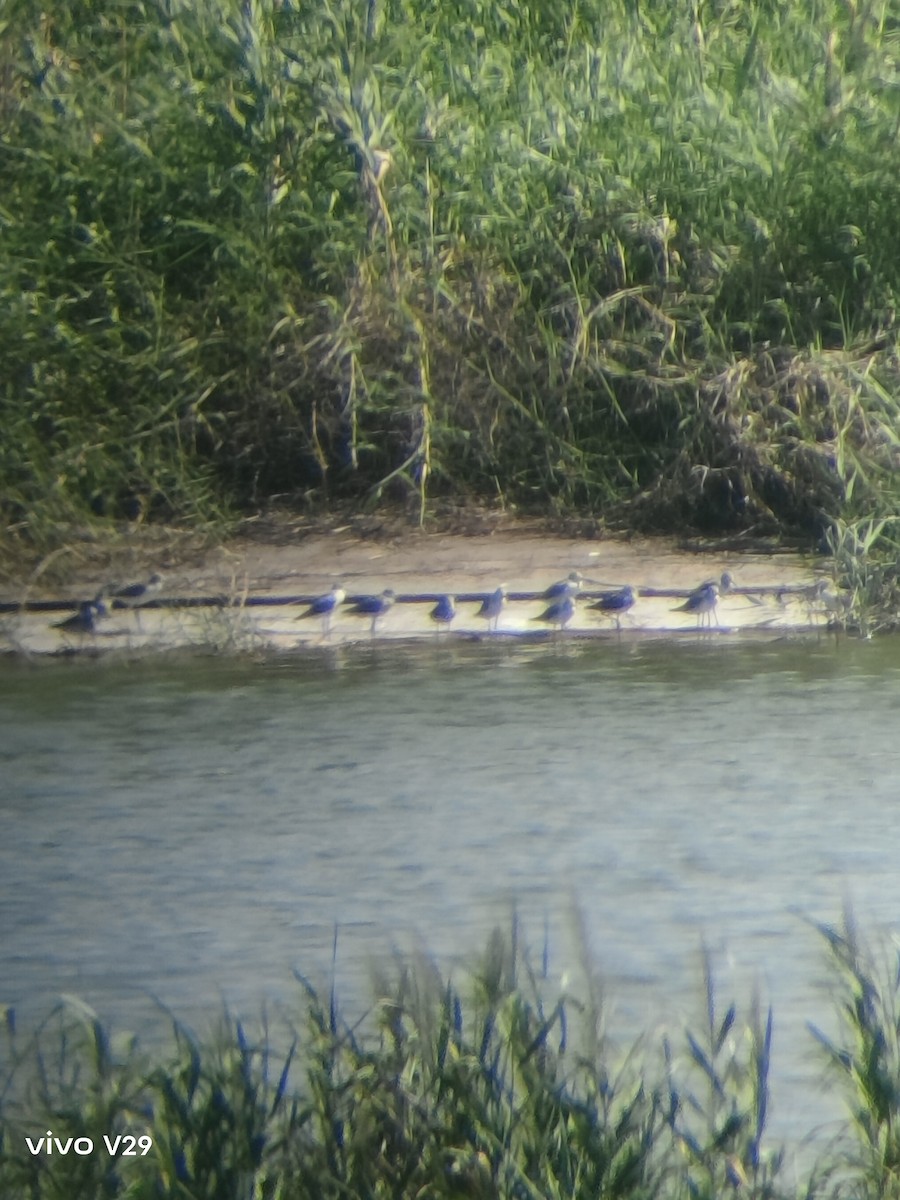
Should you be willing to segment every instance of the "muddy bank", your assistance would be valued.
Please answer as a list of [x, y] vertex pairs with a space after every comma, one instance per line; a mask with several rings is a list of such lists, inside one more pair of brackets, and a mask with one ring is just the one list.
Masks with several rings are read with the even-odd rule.
[[[471, 535], [409, 532], [373, 538], [346, 526], [290, 539], [235, 538], [220, 547], [183, 557], [159, 548], [152, 558], [130, 552], [130, 561], [76, 572], [64, 588], [6, 587], [2, 598], [8, 605], [25, 605], [1, 618], [4, 649], [41, 655], [76, 650], [162, 650], [193, 646], [239, 651], [361, 641], [488, 635], [488, 622], [478, 615], [478, 598], [505, 584], [516, 598], [504, 608], [495, 637], [554, 637], [535, 618], [545, 609], [539, 593], [574, 570], [584, 576], [583, 591], [565, 637], [609, 636], [618, 632], [613, 618], [589, 609], [590, 597], [628, 584], [639, 592], [635, 605], [621, 620], [621, 633], [696, 634], [697, 616], [675, 611], [678, 597], [727, 571], [734, 577], [735, 591], [721, 598], [710, 620], [714, 632], [781, 632], [824, 625], [828, 614], [798, 591], [814, 582], [813, 560], [790, 554], [689, 552], [661, 539], [619, 541], [551, 536], [531, 530], [509, 530]], [[153, 570], [163, 573], [163, 588], [147, 607], [113, 610], [89, 632], [71, 632], [55, 627], [82, 601], [105, 589], [148, 577]], [[371, 632], [371, 620], [339, 608], [328, 629], [319, 618], [298, 619], [298, 599], [326, 593], [336, 582], [351, 596], [394, 590], [400, 599]], [[451, 628], [440, 633], [430, 617], [435, 595], [461, 596]], [[27, 605], [40, 601], [69, 605], [55, 613], [29, 611]]]

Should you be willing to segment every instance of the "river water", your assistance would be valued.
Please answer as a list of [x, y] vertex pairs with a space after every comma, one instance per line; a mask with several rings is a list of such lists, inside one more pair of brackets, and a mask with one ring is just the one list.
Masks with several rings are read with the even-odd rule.
[[642, 1032], [683, 1045], [684, 1023], [699, 1031], [704, 1010], [701, 946], [711, 953], [722, 1011], [732, 998], [746, 1014], [755, 988], [775, 1012], [772, 1131], [794, 1140], [841, 1115], [840, 1101], [823, 1090], [821, 1063], [805, 1022], [834, 1027], [823, 941], [809, 922], [837, 922], [848, 900], [864, 933], [877, 943], [900, 928], [900, 825], [892, 821], [900, 777], [900, 641], [861, 642], [824, 636], [797, 641], [640, 640], [534, 647], [448, 643], [419, 649], [378, 646], [256, 662], [195, 658], [4, 664], [0, 716], [0, 880], [0, 999], [26, 1016], [46, 1013], [60, 993], [76, 993], [119, 1028], [150, 1029], [162, 1020], [157, 1000], [200, 1029], [222, 1003], [253, 1017], [264, 1003], [302, 1008], [294, 968], [327, 990], [337, 929], [336, 983], [348, 1017], [370, 1001], [370, 966], [424, 946], [445, 973], [475, 959], [495, 925], [508, 930], [516, 910], [523, 942], [554, 983], [575, 988], [585, 959], [580, 928], [607, 998], [609, 1031], [625, 1043]]

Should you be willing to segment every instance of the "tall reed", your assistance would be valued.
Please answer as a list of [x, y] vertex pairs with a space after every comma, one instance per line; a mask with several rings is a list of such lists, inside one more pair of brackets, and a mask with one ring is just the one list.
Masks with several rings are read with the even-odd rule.
[[823, 535], [837, 523], [894, 516], [898, 498], [896, 326], [898, 181], [890, 153], [900, 120], [894, 67], [900, 33], [884, 6], [842, 3], [709, 5], [587, 0], [573, 9], [404, 0], [298, 5], [277, 0], [95, 0], [43, 10], [12, 0], [0, 36], [3, 221], [0, 322], [0, 506], [15, 535], [49, 546], [84, 518], [205, 517], [224, 508], [399, 499], [420, 522], [442, 499], [496, 501], [546, 512], [592, 511], [629, 524]]
[[334, 989], [324, 996], [301, 978], [303, 1018], [272, 1031], [266, 1019], [251, 1026], [226, 1013], [201, 1039], [174, 1021], [169, 1046], [142, 1052], [131, 1035], [112, 1036], [93, 1011], [72, 996], [30, 1032], [19, 1031], [8, 1011], [0, 1061], [0, 1191], [11, 1200], [153, 1198], [324, 1200], [352, 1197], [621, 1198], [692, 1200], [737, 1194], [770, 1200], [797, 1194], [827, 1198], [898, 1196], [897, 1110], [900, 1091], [897, 1003], [900, 987], [896, 960], [884, 972], [847, 915], [841, 928], [820, 926], [835, 967], [839, 1022], [835, 1034], [812, 1030], [848, 1096], [850, 1119], [839, 1137], [789, 1183], [783, 1149], [772, 1141], [768, 1126], [774, 1017], [753, 1000], [747, 1018], [719, 1005], [709, 959], [705, 960], [705, 1013], [700, 1029], [667, 1034], [660, 1049], [646, 1037], [624, 1052], [607, 1037], [593, 967], [584, 972], [588, 984], [553, 996], [543, 972], [534, 972], [515, 925], [509, 937], [495, 933], [464, 983], [445, 978], [426, 957], [398, 962], [377, 976], [371, 1011], [351, 1025], [340, 1011]]

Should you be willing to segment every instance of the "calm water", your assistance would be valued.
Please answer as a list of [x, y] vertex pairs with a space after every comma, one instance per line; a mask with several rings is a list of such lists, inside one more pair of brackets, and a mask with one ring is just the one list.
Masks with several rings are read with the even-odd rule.
[[842, 1111], [821, 1089], [818, 1062], [805, 1020], [833, 1027], [822, 943], [803, 917], [834, 923], [849, 898], [864, 931], [873, 937], [900, 929], [900, 826], [893, 820], [900, 780], [900, 642], [816, 642], [731, 645], [717, 637], [709, 643], [622, 643], [559, 648], [441, 647], [415, 652], [375, 646], [340, 659], [287, 659], [261, 664], [185, 659], [168, 663], [4, 664], [0, 745], [1, 1000], [27, 1012], [45, 1013], [60, 992], [75, 992], [119, 1026], [148, 1030], [161, 1019], [154, 997], [201, 1027], [220, 998], [252, 1017], [264, 1001], [300, 1008], [293, 968], [327, 986], [335, 925], [339, 926], [337, 978], [346, 1011], [360, 1014], [369, 998], [369, 969], [397, 948], [426, 946], [445, 970], [472, 959], [496, 924], [508, 927], [514, 905], [538, 964], [547, 938], [550, 976], [578, 981], [577, 911], [608, 996], [610, 1031], [622, 1038], [667, 1030], [678, 1045], [685, 1020], [699, 1030], [702, 1010], [701, 943], [711, 949], [723, 1008], [734, 997], [747, 1009], [754, 987], [775, 1006], [775, 1130], [796, 1137]]

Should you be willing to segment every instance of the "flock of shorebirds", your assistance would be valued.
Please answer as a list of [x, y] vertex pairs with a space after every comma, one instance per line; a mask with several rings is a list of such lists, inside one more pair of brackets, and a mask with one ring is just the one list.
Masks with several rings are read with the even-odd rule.
[[93, 599], [81, 602], [75, 614], [67, 619], [55, 623], [54, 627], [68, 633], [95, 633], [97, 621], [109, 615], [109, 607], [132, 609], [139, 615], [139, 609], [157, 596], [162, 591], [163, 577], [155, 572], [146, 582], [130, 584], [126, 586], [98, 592]]
[[[325, 636], [330, 635], [332, 619], [345, 603], [350, 613], [371, 617], [371, 632], [376, 632], [378, 623], [394, 604], [397, 597], [391, 588], [378, 595], [348, 598], [343, 586], [335, 584], [329, 592], [314, 599], [296, 619], [320, 617]], [[575, 617], [582, 588], [590, 581], [574, 570], [567, 577], [548, 586], [539, 596], [546, 606], [532, 621], [560, 631], [565, 630]], [[726, 571], [717, 579], [706, 580], [688, 594], [684, 601], [669, 611], [694, 615], [698, 629], [718, 622], [717, 607], [719, 599], [735, 590], [733, 575]], [[632, 609], [641, 594], [640, 590], [631, 586], [623, 586], [588, 596], [583, 610], [614, 620], [617, 630], [621, 628], [621, 618]], [[847, 613], [848, 599], [832, 592], [826, 580], [820, 580], [809, 587], [772, 589], [781, 601], [788, 592], [798, 592], [809, 604], [818, 604], [828, 617]], [[498, 631], [501, 616], [509, 600], [508, 586], [502, 583], [497, 589], [480, 600], [475, 616], [487, 620], [488, 631]], [[457, 601], [453, 595], [445, 594], [439, 598], [428, 615], [438, 629], [449, 628], [457, 614]], [[760, 603], [756, 598], [747, 596], [754, 603]]]
[[[532, 621], [558, 631], [564, 631], [575, 617], [578, 604], [583, 602], [583, 610], [614, 620], [617, 630], [621, 628], [621, 619], [633, 608], [641, 593], [631, 585], [582, 595], [584, 586], [593, 582], [574, 570], [566, 578], [553, 583], [537, 595], [546, 605]], [[91, 600], [81, 602], [74, 615], [53, 626], [67, 633], [94, 634], [98, 621], [109, 615], [109, 607], [134, 609], [139, 625], [141, 607], [155, 600], [162, 588], [164, 578], [156, 572], [147, 581], [100, 592]], [[341, 584], [335, 583], [330, 591], [304, 603], [304, 610], [294, 619], [320, 618], [324, 638], [330, 636], [334, 619], [340, 610], [370, 619], [372, 634], [397, 600], [394, 590], [389, 588], [376, 595], [349, 596]], [[734, 591], [735, 585], [731, 573], [725, 572], [717, 579], [706, 580], [688, 594], [684, 601], [669, 611], [695, 615], [698, 629], [718, 623], [717, 607], [719, 599]], [[781, 599], [785, 591], [798, 592], [810, 603], [816, 603], [829, 618], [847, 611], [847, 599], [832, 592], [824, 579], [805, 588], [774, 589]], [[486, 621], [488, 631], [496, 632], [509, 599], [508, 586], [502, 583], [496, 590], [475, 601], [479, 605], [474, 615]], [[457, 598], [449, 593], [439, 596], [428, 614], [437, 631], [449, 629], [457, 615]]]
[[[572, 571], [567, 578], [549, 585], [540, 596], [546, 603], [545, 609], [531, 620], [561, 631], [567, 627], [575, 616], [578, 596], [587, 580], [578, 572]], [[698, 627], [705, 622], [711, 624], [720, 595], [727, 594], [733, 587], [733, 577], [726, 571], [719, 580], [706, 581], [688, 595], [684, 603], [671, 610], [696, 614]], [[601, 593], [586, 605], [586, 609], [613, 618], [619, 629], [621, 617], [633, 607], [640, 593], [630, 585]], [[329, 635], [333, 616], [347, 600], [346, 591], [337, 583], [329, 592], [315, 599], [297, 619], [320, 616], [325, 635]], [[349, 603], [349, 611], [358, 615], [371, 616], [373, 634], [378, 622], [392, 607], [396, 598], [393, 589], [387, 589], [379, 595], [353, 598]], [[487, 620], [489, 630], [498, 631], [501, 616], [508, 602], [508, 587], [502, 584], [482, 600], [474, 616]], [[446, 593], [439, 599], [428, 615], [438, 628], [449, 628], [457, 614], [456, 597]]]
[[[574, 618], [579, 604], [583, 604], [582, 611], [613, 619], [618, 631], [623, 617], [633, 609], [641, 594], [640, 589], [628, 586], [582, 595], [582, 588], [592, 582], [576, 571], [537, 594], [545, 604], [544, 610], [530, 620], [554, 630], [564, 631]], [[98, 620], [108, 616], [110, 608], [131, 608], [136, 614], [140, 626], [140, 608], [156, 599], [162, 589], [163, 577], [155, 573], [145, 583], [130, 583], [127, 587], [104, 589], [92, 599], [80, 602], [77, 612], [52, 627], [71, 634], [94, 634]], [[370, 619], [372, 635], [397, 600], [395, 589], [389, 588], [376, 595], [349, 595], [339, 582], [330, 591], [304, 602], [305, 608], [295, 619], [320, 618], [324, 637], [329, 637], [336, 613], [341, 610]], [[686, 600], [669, 611], [692, 614], [697, 619], [697, 629], [719, 623], [718, 606], [720, 598], [734, 592], [734, 578], [726, 571], [716, 580], [706, 580], [686, 596]], [[821, 580], [809, 587], [772, 589], [781, 601], [786, 593], [797, 593], [811, 605], [816, 603], [827, 617], [847, 616], [848, 597], [833, 593], [827, 581]], [[478, 604], [474, 616], [486, 620], [488, 631], [496, 632], [510, 596], [508, 586], [503, 582], [496, 590], [473, 601]], [[428, 615], [437, 631], [450, 628], [457, 615], [457, 596], [446, 594], [439, 597]], [[761, 602], [745, 592], [751, 602]]]

